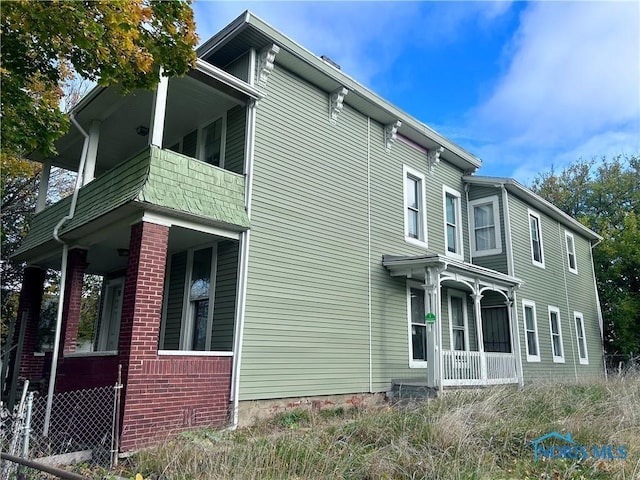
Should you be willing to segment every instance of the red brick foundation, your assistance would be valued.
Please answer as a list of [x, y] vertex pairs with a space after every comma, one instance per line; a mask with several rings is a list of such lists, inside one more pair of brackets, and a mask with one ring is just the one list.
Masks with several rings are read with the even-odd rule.
[[220, 426], [226, 422], [228, 409], [232, 362], [230, 357], [174, 356], [157, 356], [159, 329], [160, 327], [169, 227], [142, 222], [131, 227], [128, 263], [124, 289], [119, 348], [119, 361], [122, 365], [122, 375], [124, 386], [122, 416], [121, 451], [125, 452], [151, 445], [185, 429], [204, 426]]

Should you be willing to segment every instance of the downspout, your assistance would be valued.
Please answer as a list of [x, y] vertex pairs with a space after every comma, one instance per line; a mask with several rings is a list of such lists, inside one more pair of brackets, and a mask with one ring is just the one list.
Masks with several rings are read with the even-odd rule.
[[372, 280], [371, 257], [371, 154], [370, 148], [371, 136], [371, 119], [367, 116], [367, 232], [368, 240], [367, 244], [368, 254], [367, 260], [368, 268], [368, 323], [369, 345], [369, 392], [373, 394], [373, 361], [372, 338]]
[[66, 284], [66, 275], [68, 256], [68, 244], [63, 241], [59, 236], [59, 232], [65, 222], [72, 219], [75, 213], [79, 191], [82, 185], [85, 165], [87, 155], [89, 140], [89, 136], [82, 128], [75, 119], [74, 115], [70, 113], [70, 120], [80, 133], [85, 137], [75, 184], [70, 207], [68, 214], [61, 218], [54, 228], [53, 232], [53, 236], [55, 240], [63, 245], [61, 264], [61, 274], [59, 290], [59, 299], [58, 304], [52, 361], [43, 430], [43, 436], [47, 437], [50, 424], [50, 420], [57, 369], [61, 328], [62, 324], [64, 296]]
[[[232, 423], [229, 429], [234, 430], [238, 427], [239, 415], [239, 403], [240, 373], [242, 354], [248, 270], [250, 230], [246, 230], [241, 235], [239, 248], [240, 260], [238, 268], [238, 285], [236, 306], [234, 354], [233, 358], [231, 391], [232, 411]], [[248, 104], [246, 124], [247, 146], [245, 160], [245, 206], [248, 218], [251, 219], [253, 174], [253, 166], [255, 146], [255, 134], [257, 101], [250, 100]], [[250, 56], [248, 77], [250, 85], [255, 85], [256, 54], [255, 49], [250, 49]]]

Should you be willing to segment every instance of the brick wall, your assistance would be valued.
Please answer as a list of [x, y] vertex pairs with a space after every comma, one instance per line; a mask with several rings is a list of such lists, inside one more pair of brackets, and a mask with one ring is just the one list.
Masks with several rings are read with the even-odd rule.
[[226, 422], [228, 409], [232, 362], [230, 357], [157, 356], [157, 352], [162, 306], [168, 236], [168, 227], [144, 222], [131, 226], [128, 264], [124, 289], [119, 346], [119, 361], [122, 365], [122, 375], [124, 386], [122, 418], [121, 451], [125, 452], [148, 446], [182, 430], [204, 426], [220, 426]]
[[127, 386], [126, 403], [122, 425], [121, 448], [123, 452], [139, 449], [156, 443], [185, 430], [203, 427], [218, 427], [226, 425], [228, 418], [232, 363], [232, 357], [167, 356], [143, 360], [140, 375], [130, 376]]
[[117, 379], [118, 359], [117, 355], [107, 356], [99, 355], [101, 356], [90, 356], [68, 357], [60, 360], [58, 366], [55, 388], [56, 392], [62, 392], [115, 385]]
[[62, 333], [60, 341], [61, 343], [59, 351], [61, 357], [67, 353], [72, 353], [76, 352], [78, 328], [81, 310], [82, 291], [84, 275], [87, 265], [86, 261], [87, 251], [83, 249], [73, 249], [68, 252], [63, 309]]
[[[26, 320], [25, 332], [19, 371], [19, 376], [34, 381], [42, 378], [42, 357], [36, 357], [32, 354], [35, 352], [38, 327], [45, 275], [45, 270], [35, 267], [26, 267], [23, 274], [23, 280], [14, 332], [13, 343], [17, 345], [20, 337], [21, 325], [24, 315]], [[14, 357], [11, 361], [15, 361]]]

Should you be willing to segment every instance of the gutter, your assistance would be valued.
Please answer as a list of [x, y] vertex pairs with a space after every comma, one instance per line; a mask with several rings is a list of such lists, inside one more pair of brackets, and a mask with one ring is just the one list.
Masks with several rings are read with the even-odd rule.
[[66, 274], [68, 258], [68, 244], [61, 239], [59, 235], [60, 230], [65, 223], [73, 218], [75, 213], [79, 191], [82, 185], [85, 164], [87, 156], [89, 140], [89, 136], [78, 123], [73, 114], [70, 114], [70, 119], [73, 124], [80, 132], [85, 137], [80, 162], [69, 212], [68, 214], [61, 218], [54, 228], [53, 232], [53, 236], [55, 240], [63, 245], [61, 264], [60, 292], [58, 304], [52, 361], [43, 430], [43, 436], [48, 438], [48, 436], [57, 369], [61, 328], [62, 324], [64, 296], [66, 285]]

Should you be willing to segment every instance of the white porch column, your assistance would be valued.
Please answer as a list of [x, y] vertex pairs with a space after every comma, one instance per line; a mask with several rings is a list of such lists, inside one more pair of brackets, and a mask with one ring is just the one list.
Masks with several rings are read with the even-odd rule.
[[36, 206], [35, 211], [37, 213], [43, 210], [46, 206], [46, 201], [50, 176], [51, 164], [51, 160], [47, 160], [43, 162], [40, 180], [39, 186]]
[[510, 299], [505, 302], [507, 306], [508, 316], [512, 334], [512, 348], [515, 359], [516, 374], [518, 378], [518, 383], [520, 387], [524, 387], [520, 337], [516, 301], [516, 294], [514, 289], [510, 289]]
[[160, 79], [154, 94], [151, 122], [150, 126], [149, 143], [150, 144], [161, 148], [162, 146], [165, 117], [168, 88], [168, 77], [164, 76], [162, 68], [160, 70]]
[[84, 171], [82, 184], [83, 186], [92, 181], [95, 177], [95, 171], [99, 139], [101, 122], [98, 120], [92, 120], [89, 131], [89, 139], [87, 151], [87, 156]]
[[483, 296], [480, 292], [480, 287], [476, 282], [475, 291], [471, 295], [474, 301], [474, 317], [476, 326], [477, 334], [478, 349], [480, 356], [481, 379], [484, 384], [487, 380], [487, 372], [486, 359], [484, 351], [484, 345], [481, 312], [481, 300]]
[[426, 311], [427, 317], [430, 314], [436, 315], [436, 323], [430, 323], [425, 319], [427, 323], [427, 356], [427, 387], [434, 388], [441, 384], [439, 369], [439, 350], [437, 340], [438, 325], [441, 320], [437, 318], [438, 306], [438, 297], [437, 292], [439, 284], [439, 277], [440, 269], [429, 267], [425, 269], [425, 283], [423, 287], [425, 291]]

